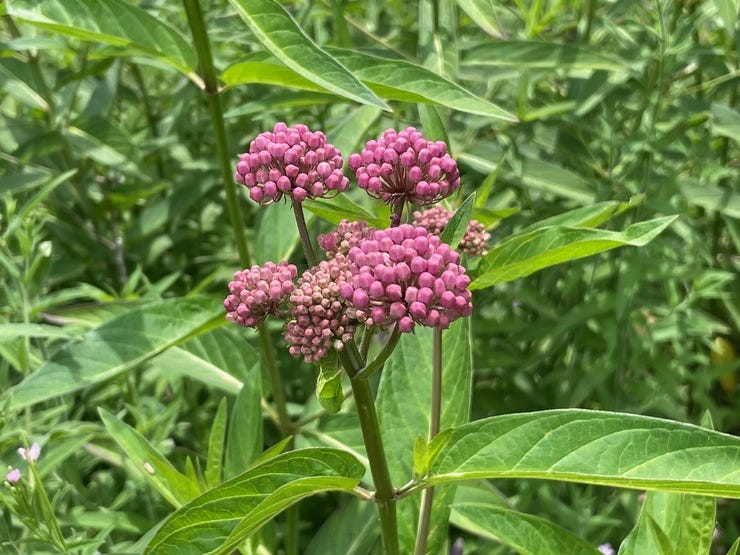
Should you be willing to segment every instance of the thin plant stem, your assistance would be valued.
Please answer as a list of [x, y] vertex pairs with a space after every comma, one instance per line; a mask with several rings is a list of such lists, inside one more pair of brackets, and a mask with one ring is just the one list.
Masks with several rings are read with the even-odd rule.
[[308, 264], [312, 267], [317, 265], [317, 258], [310, 239], [301, 203], [292, 200], [292, 204], [301, 242]]
[[396, 227], [400, 225], [405, 202], [403, 199], [394, 203], [392, 209], [391, 218], [390, 216], [391, 227]]
[[382, 367], [394, 350], [400, 337], [400, 331], [396, 325], [383, 348], [373, 361], [362, 368], [360, 368], [355, 376], [357, 378], [367, 379]]
[[383, 444], [371, 389], [367, 380], [357, 375], [359, 370], [353, 363], [352, 358], [344, 348], [338, 352], [340, 360], [350, 376], [355, 402], [357, 407], [361, 430], [368, 457], [369, 465], [376, 489], [375, 498], [377, 504], [380, 520], [385, 555], [399, 555], [399, 548], [395, 493], [392, 483]]
[[[429, 442], [439, 433], [440, 427], [441, 403], [442, 369], [442, 331], [441, 327], [435, 327], [433, 334], [433, 358], [432, 391], [429, 437]], [[425, 554], [431, 519], [434, 491], [434, 487], [429, 487], [422, 492], [422, 501], [417, 536], [415, 555], [421, 555]]]

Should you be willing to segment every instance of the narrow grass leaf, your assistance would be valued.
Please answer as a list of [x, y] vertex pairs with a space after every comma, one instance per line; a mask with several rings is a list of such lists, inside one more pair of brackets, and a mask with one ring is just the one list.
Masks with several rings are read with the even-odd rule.
[[444, 483], [449, 481], [482, 478], [526, 478], [556, 480], [620, 487], [740, 498], [740, 438], [683, 423], [650, 417], [620, 413], [567, 409], [507, 415], [479, 420], [457, 427], [444, 450], [432, 466], [429, 483]]
[[176, 508], [181, 506], [197, 496], [201, 492], [197, 483], [175, 469], [164, 456], [151, 445], [147, 439], [134, 429], [103, 408], [97, 409], [108, 432], [132, 462], [134, 466], [149, 483], [171, 504]]
[[81, 39], [132, 48], [142, 53], [159, 59], [188, 75], [196, 66], [196, 56], [188, 42], [178, 30], [147, 12], [123, 0], [36, 0], [32, 2], [12, 1], [7, 2], [8, 13], [13, 17], [39, 27]]
[[346, 451], [326, 448], [307, 448], [280, 455], [269, 460], [228, 481], [196, 498], [169, 517], [158, 531], [145, 553], [153, 555], [169, 554], [175, 551], [180, 555], [200, 555], [213, 551], [222, 552], [231, 548], [224, 544], [238, 526], [239, 541], [245, 539], [250, 532], [300, 498], [324, 491], [348, 491], [358, 484], [364, 472], [364, 466]]
[[470, 289], [481, 289], [529, 275], [543, 268], [589, 256], [623, 246], [643, 246], [653, 239], [675, 220], [677, 216], [668, 216], [633, 224], [621, 232], [594, 229], [556, 226], [538, 229], [532, 232], [514, 236], [491, 249], [483, 259], [478, 269], [478, 275], [470, 285]]
[[599, 53], [591, 47], [538, 41], [512, 41], [494, 42], [490, 41], [462, 52], [462, 63], [468, 65], [495, 67], [515, 67], [520, 70], [525, 69], [548, 69], [564, 71], [575, 70], [603, 70], [619, 72], [627, 72], [632, 69], [628, 63], [617, 58]]
[[204, 475], [207, 488], [212, 488], [216, 486], [220, 483], [222, 474], [224, 449], [226, 431], [227, 409], [227, 402], [226, 398], [222, 398], [212, 422], [208, 443], [208, 448], [206, 460], [206, 469]]
[[319, 47], [298, 25], [289, 13], [278, 3], [272, 0], [229, 0], [256, 37], [268, 51], [288, 67], [306, 79], [333, 93], [360, 103], [374, 105], [382, 109], [391, 111], [389, 107], [364, 85], [345, 67]]
[[570, 555], [600, 555], [598, 549], [571, 532], [543, 518], [497, 506], [474, 503], [455, 503], [452, 508], [451, 521], [456, 526], [468, 532], [503, 544], [523, 555], [539, 555], [543, 553], [566, 553]]
[[128, 370], [192, 336], [205, 331], [212, 325], [223, 319], [223, 307], [212, 298], [176, 298], [136, 307], [82, 336], [80, 341], [68, 343], [57, 351], [38, 369], [20, 383], [6, 392], [5, 397], [10, 397], [10, 408], [15, 410], [101, 383]]

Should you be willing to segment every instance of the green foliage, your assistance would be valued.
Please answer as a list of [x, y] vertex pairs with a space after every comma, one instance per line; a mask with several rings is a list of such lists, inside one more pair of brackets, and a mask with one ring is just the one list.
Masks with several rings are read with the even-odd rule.
[[[433, 335], [420, 327], [403, 337], [382, 370], [370, 377], [398, 507], [402, 552], [414, 552], [422, 488], [436, 483], [427, 553], [437, 553], [462, 540], [465, 553], [590, 553], [607, 541], [624, 553], [738, 552], [740, 512], [737, 499], [740, 420], [738, 386], [740, 208], [737, 89], [737, 1], [636, 3], [504, 2], [477, 0], [401, 2], [232, 0], [227, 3], [101, 0], [8, 0], [0, 5], [0, 427], [0, 461], [22, 472], [16, 489], [1, 488], [0, 551], [93, 553], [192, 552], [378, 553], [382, 533], [367, 491], [375, 486], [354, 400], [341, 373], [310, 367], [288, 355], [274, 320], [256, 333], [224, 324], [221, 303], [229, 276], [244, 263], [241, 236], [251, 263], [287, 260], [306, 270], [290, 206], [256, 207], [224, 172], [257, 134], [280, 120], [322, 129], [346, 158], [388, 127], [420, 126], [428, 138], [447, 141], [462, 170], [462, 189], [446, 206], [459, 211], [442, 236], [455, 245], [471, 217], [485, 224], [494, 238], [485, 258], [464, 260], [475, 290], [473, 315], [443, 333], [442, 434], [429, 440]], [[345, 218], [385, 228], [391, 212], [353, 187], [345, 195], [305, 203], [312, 240]], [[42, 458], [30, 466], [15, 451], [37, 440]], [[372, 360], [386, 338], [375, 336], [366, 346]]]

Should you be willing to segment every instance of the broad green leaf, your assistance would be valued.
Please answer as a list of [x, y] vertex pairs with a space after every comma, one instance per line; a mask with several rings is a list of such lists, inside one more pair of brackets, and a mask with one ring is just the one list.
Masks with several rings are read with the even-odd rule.
[[355, 498], [335, 512], [311, 538], [310, 542], [304, 551], [304, 555], [326, 555], [332, 553], [336, 553], [344, 555], [367, 555], [372, 553], [373, 546], [380, 545], [380, 531], [376, 508], [373, 503], [368, 503]]
[[239, 393], [251, 369], [259, 364], [259, 353], [244, 338], [245, 330], [227, 323], [224, 318], [224, 326], [210, 331], [187, 341], [179, 346], [170, 348], [151, 361], [152, 371], [157, 371], [166, 379], [186, 377], [235, 396]]
[[740, 438], [704, 429], [693, 425], [656, 418], [620, 413], [567, 409], [508, 415], [483, 419], [455, 428], [443, 452], [432, 466], [429, 480], [431, 484], [478, 478], [525, 478], [557, 480], [621, 487], [740, 498]]
[[645, 497], [637, 524], [624, 541], [619, 551], [625, 555], [638, 555], [642, 553], [658, 553], [666, 551], [663, 546], [656, 543], [663, 539], [667, 538], [669, 550], [675, 553], [708, 554], [712, 543], [715, 524], [716, 499], [712, 497], [650, 491]]
[[739, 0], [714, 0], [714, 3], [722, 21], [726, 31], [732, 40], [734, 38], [736, 30], [736, 23], [740, 6]]
[[224, 472], [226, 478], [231, 478], [246, 470], [262, 451], [263, 443], [263, 433], [261, 399], [262, 393], [262, 385], [260, 367], [256, 363], [249, 371], [245, 379], [244, 384], [233, 405], [226, 443], [227, 448]]
[[[417, 436], [428, 437], [430, 421], [433, 334], [430, 328], [417, 328], [414, 334], [402, 334], [398, 344], [382, 371], [376, 403], [381, 431], [387, 453], [392, 453], [388, 460], [392, 481], [397, 487], [412, 478], [414, 458], [413, 447]], [[469, 319], [463, 318], [454, 322], [442, 335], [443, 378], [442, 389], [441, 429], [465, 423], [469, 417], [472, 376]], [[447, 537], [447, 521], [449, 506], [455, 488], [437, 487], [434, 494], [433, 517], [428, 546], [429, 551], [439, 549]], [[399, 533], [402, 553], [414, 551], [419, 510], [419, 495], [402, 500], [398, 505]], [[429, 447], [430, 461], [448, 434], [438, 435]]]
[[[260, 114], [270, 110], [283, 110], [289, 108], [321, 105], [338, 103], [346, 100], [331, 94], [319, 93], [311, 93], [303, 91], [299, 92], [276, 92], [267, 96], [261, 97], [233, 108], [224, 114], [225, 119], [241, 117], [254, 114]], [[380, 112], [378, 108], [370, 107], [376, 110]]]
[[16, 19], [50, 30], [85, 40], [94, 41], [130, 48], [159, 59], [186, 74], [190, 74], [196, 64], [196, 56], [189, 43], [178, 30], [156, 17], [124, 0], [35, 0], [27, 1], [11, 0], [7, 2], [9, 14]]
[[452, 217], [444, 228], [440, 236], [441, 241], [455, 248], [460, 242], [464, 236], [471, 219], [473, 207], [475, 202], [476, 193], [473, 191], [457, 209]]
[[132, 368], [190, 337], [203, 332], [223, 318], [223, 308], [218, 301], [212, 298], [176, 298], [136, 307], [84, 335], [80, 341], [68, 343], [57, 351], [38, 369], [20, 383], [6, 392], [5, 397], [10, 397], [10, 408], [15, 410], [100, 383]]
[[303, 206], [309, 211], [315, 214], [325, 220], [334, 224], [338, 224], [343, 218], [351, 221], [364, 220], [370, 225], [379, 228], [384, 228], [387, 224], [387, 220], [373, 215], [364, 208], [350, 199], [347, 195], [339, 195], [331, 199], [321, 199], [304, 201]]
[[728, 216], [740, 219], [740, 195], [727, 188], [722, 188], [709, 185], [703, 185], [693, 182], [685, 181], [680, 184], [680, 191], [690, 204], [697, 205], [708, 210], [717, 211]]
[[205, 493], [181, 508], [167, 519], [147, 548], [146, 553], [153, 555], [176, 553], [180, 555], [201, 555], [212, 551], [223, 552], [224, 543], [232, 532], [239, 526], [238, 541], [242, 540], [267, 520], [301, 498], [325, 491], [349, 491], [358, 484], [364, 473], [364, 467], [350, 454], [341, 450], [325, 448], [307, 448], [280, 455], [261, 464]]
[[[255, 264], [263, 264], [268, 261], [279, 262], [288, 260], [299, 242], [299, 235], [293, 211], [290, 206], [282, 203], [275, 203], [260, 208], [258, 219], [256, 237], [254, 243], [254, 252], [253, 256]], [[306, 218], [308, 224], [311, 218]]]
[[466, 65], [501, 67], [514, 67], [519, 70], [528, 69], [545, 69], [566, 71], [575, 70], [603, 70], [619, 72], [627, 72], [631, 70], [630, 66], [625, 62], [615, 57], [603, 54], [589, 46], [536, 41], [520, 41], [508, 40], [498, 42], [490, 41], [462, 52], [462, 62]]
[[571, 555], [599, 555], [598, 549], [567, 530], [543, 518], [497, 506], [473, 503], [454, 503], [452, 510], [452, 519], [457, 527], [477, 535], [497, 541], [508, 546], [523, 555], [539, 555], [545, 553], [561, 553]]
[[675, 220], [677, 216], [669, 216], [632, 224], [621, 232], [593, 229], [555, 226], [538, 229], [532, 232], [513, 236], [490, 250], [482, 260], [478, 270], [478, 275], [470, 285], [470, 289], [480, 289], [529, 275], [543, 268], [589, 256], [622, 246], [643, 246], [648, 243]]
[[740, 142], [740, 113], [725, 105], [717, 103], [711, 104], [712, 124], [712, 128], [714, 132], [727, 137], [737, 142]]
[[39, 87], [34, 78], [29, 64], [21, 62], [19, 59], [9, 58], [0, 58], [0, 88], [7, 94], [11, 95], [19, 101], [32, 108], [48, 110], [48, 104], [46, 99], [38, 93]]
[[171, 504], [176, 508], [181, 506], [197, 496], [201, 492], [197, 483], [175, 469], [164, 456], [151, 445], [147, 439], [131, 427], [120, 420], [114, 415], [99, 407], [98, 411], [105, 426], [111, 436], [132, 462], [135, 469]]
[[553, 226], [588, 227], [588, 228], [597, 227], [614, 217], [642, 203], [645, 197], [641, 195], [635, 197], [628, 202], [608, 201], [593, 204], [588, 206], [580, 207], [576, 209], [541, 220], [519, 231], [519, 234], [527, 233], [541, 228]]
[[324, 409], [331, 413], [337, 413], [341, 409], [344, 399], [344, 394], [342, 386], [342, 369], [337, 363], [336, 353], [334, 351], [332, 355], [324, 359], [320, 365], [320, 370], [317, 379], [316, 394], [319, 402]]
[[206, 461], [206, 469], [204, 475], [206, 486], [210, 488], [217, 486], [221, 481], [223, 464], [223, 460], [226, 431], [227, 409], [227, 402], [226, 398], [222, 398], [212, 422], [208, 443], [208, 449]]
[[289, 68], [320, 87], [341, 96], [363, 104], [373, 105], [385, 110], [391, 110], [386, 104], [376, 96], [340, 63], [325, 52], [301, 29], [289, 13], [278, 3], [272, 0], [229, 0], [255, 36], [267, 50]]
[[[379, 96], [390, 100], [438, 105], [464, 112], [504, 119], [510, 121], [516, 121], [515, 116], [430, 70], [407, 61], [380, 57], [355, 51], [327, 47], [326, 51], [342, 64]], [[293, 68], [277, 65], [276, 61], [258, 53], [245, 60], [230, 65], [220, 77], [229, 86], [245, 83], [261, 83], [278, 85], [318, 92], [334, 91], [309, 78], [306, 74]]]
[[[330, 140], [341, 153], [346, 162], [351, 154], [360, 150], [364, 145], [363, 137], [367, 135], [369, 129], [381, 115], [382, 111], [373, 106], [359, 106], [353, 110], [332, 129], [329, 134]], [[344, 194], [333, 198], [337, 201], [348, 197]]]
[[517, 121], [514, 115], [461, 87], [455, 83], [423, 67], [407, 61], [380, 57], [351, 50], [328, 48], [328, 52], [344, 65], [381, 97], [404, 101], [436, 104], [463, 112], [498, 118], [513, 122]]
[[[417, 104], [417, 110], [419, 114], [419, 119], [425, 138], [436, 141], [443, 141], [450, 147], [450, 140], [443, 120], [439, 110], [436, 106], [425, 104]], [[449, 147], [448, 152], [453, 155]]]

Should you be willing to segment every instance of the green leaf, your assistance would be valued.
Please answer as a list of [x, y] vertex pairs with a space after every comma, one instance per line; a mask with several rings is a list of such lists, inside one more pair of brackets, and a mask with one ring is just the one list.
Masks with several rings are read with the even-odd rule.
[[727, 555], [737, 555], [740, 551], [740, 538], [737, 538], [730, 549], [727, 553]]
[[85, 40], [94, 41], [135, 49], [144, 54], [157, 58], [188, 75], [196, 66], [196, 56], [188, 41], [174, 28], [160, 19], [123, 0], [42, 0], [22, 1], [11, 0], [7, 2], [9, 14], [16, 19], [21, 20], [39, 27]]
[[163, 455], [153, 447], [145, 437], [110, 413], [102, 408], [97, 409], [108, 432], [133, 463], [133, 467], [171, 504], [175, 507], [179, 507], [196, 497], [200, 491], [197, 483], [175, 469]]
[[740, 113], [725, 105], [717, 103], [712, 103], [711, 107], [712, 121], [712, 130], [716, 133], [729, 138], [740, 143]]
[[500, 39], [506, 39], [506, 35], [503, 31], [495, 13], [496, 11], [496, 3], [492, 0], [457, 0], [458, 5], [461, 7], [474, 23], [491, 36]]
[[740, 10], [740, 2], [737, 0], [714, 0], [714, 3], [722, 21], [725, 29], [731, 39], [734, 39], [736, 28], [736, 23], [738, 15], [738, 11]]
[[227, 448], [224, 472], [226, 478], [232, 478], [245, 470], [262, 453], [263, 443], [263, 433], [261, 399], [262, 393], [262, 385], [259, 358], [256, 363], [249, 369], [242, 388], [237, 397], [233, 406], [227, 438]]
[[325, 220], [334, 224], [338, 224], [343, 219], [347, 219], [351, 221], [364, 220], [370, 225], [379, 228], [383, 228], [387, 225], [387, 220], [373, 215], [361, 206], [353, 201], [346, 195], [339, 195], [331, 199], [321, 199], [304, 201], [303, 206], [309, 211], [315, 214]]
[[731, 217], [740, 219], [740, 195], [727, 188], [722, 188], [709, 185], [704, 185], [694, 182], [685, 181], [680, 184], [680, 191], [690, 204], [697, 205], [708, 210], [716, 211]]
[[638, 195], [629, 200], [629, 202], [609, 201], [602, 202], [582, 207], [541, 220], [519, 231], [519, 234], [527, 233], [541, 228], [555, 226], [584, 227], [598, 227], [607, 221], [631, 208], [635, 207], [641, 204], [644, 199], [644, 195]]
[[61, 327], [57, 326], [38, 324], [10, 323], [0, 324], [0, 342], [17, 339], [22, 337], [45, 338], [61, 338], [68, 339], [73, 335], [68, 331]]
[[261, 207], [258, 218], [257, 231], [254, 243], [254, 264], [262, 264], [270, 260], [276, 263], [282, 261], [287, 261], [299, 242], [299, 235], [293, 210], [281, 203], [274, 203], [267, 206]]
[[176, 553], [180, 555], [199, 555], [213, 551], [221, 553], [232, 549], [260, 526], [299, 499], [324, 491], [349, 491], [358, 484], [364, 472], [364, 467], [350, 454], [341, 450], [325, 448], [308, 448], [280, 455], [257, 466], [195, 499], [177, 511], [167, 519], [147, 548], [146, 553], [153, 555]]
[[[650, 491], [645, 497], [637, 524], [624, 541], [620, 549], [624, 554], [659, 553], [663, 552], [684, 553], [709, 553], [712, 542], [715, 524], [716, 500], [711, 497]], [[668, 545], [660, 545], [667, 541]]]
[[507, 415], [483, 419], [456, 428], [443, 452], [432, 466], [429, 484], [477, 478], [529, 478], [567, 481], [610, 486], [740, 498], [740, 473], [736, 464], [740, 457], [740, 438], [673, 421], [630, 414], [569, 409]]
[[[425, 104], [417, 104], [417, 110], [425, 138], [435, 141], [443, 141], [450, 147], [450, 140], [443, 120], [439, 110], [436, 106]], [[454, 153], [450, 152], [451, 156]]]
[[[517, 121], [515, 116], [447, 79], [419, 65], [406, 61], [379, 57], [355, 51], [328, 47], [326, 51], [342, 64], [379, 96], [391, 100], [444, 106], [459, 111], [513, 121]], [[303, 72], [294, 68], [277, 65], [275, 61], [258, 53], [228, 67], [220, 77], [229, 86], [245, 83], [260, 83], [280, 85], [317, 92], [334, 91], [312, 79]]]
[[222, 398], [212, 422], [210, 434], [209, 436], [206, 469], [204, 475], [207, 488], [212, 488], [216, 486], [221, 482], [223, 463], [223, 456], [226, 431], [227, 409], [227, 402], [226, 398]]
[[332, 553], [347, 555], [367, 555], [373, 552], [373, 547], [380, 543], [380, 529], [377, 517], [377, 509], [374, 504], [355, 498], [336, 511], [312, 537], [309, 544], [304, 551], [304, 555], [326, 555]]
[[567, 530], [543, 518], [515, 511], [499, 506], [474, 503], [454, 503], [451, 518], [457, 527], [469, 532], [501, 543], [508, 546], [523, 555], [538, 555], [544, 553], [566, 553], [570, 555], [599, 555], [598, 549]]
[[445, 227], [440, 235], [441, 241], [455, 248], [460, 242], [465, 234], [471, 218], [476, 196], [476, 192], [472, 192], [457, 209]]
[[241, 390], [250, 370], [259, 364], [259, 354], [243, 337], [246, 332], [242, 329], [226, 323], [224, 318], [224, 327], [220, 327], [191, 339], [177, 347], [171, 347], [151, 361], [151, 371], [157, 371], [167, 380], [184, 377], [194, 380], [232, 395], [238, 394]]
[[492, 248], [482, 260], [478, 270], [478, 275], [470, 285], [470, 289], [480, 289], [529, 275], [543, 268], [589, 256], [622, 246], [643, 246], [648, 243], [675, 220], [677, 216], [668, 216], [633, 224], [621, 232], [593, 229], [555, 226], [538, 229], [532, 232], [514, 236]]
[[333, 351], [331, 356], [325, 358], [320, 365], [320, 370], [317, 379], [316, 393], [318, 401], [324, 409], [331, 413], [337, 413], [341, 409], [344, 399], [344, 394], [342, 386], [342, 368], [338, 366], [337, 362], [336, 353]]
[[514, 67], [519, 70], [528, 69], [546, 69], [563, 71], [580, 70], [603, 70], [619, 72], [627, 72], [631, 70], [630, 66], [625, 62], [615, 57], [605, 55], [598, 52], [593, 47], [537, 41], [520, 41], [509, 40], [497, 42], [490, 41], [462, 52], [462, 63], [468, 65], [491, 67]]
[[70, 342], [58, 350], [38, 369], [20, 383], [6, 392], [5, 397], [11, 397], [10, 408], [15, 410], [103, 382], [132, 368], [190, 337], [206, 330], [215, 323], [223, 320], [223, 308], [214, 298], [176, 298], [136, 307], [84, 335], [79, 342]]
[[518, 121], [514, 115], [463, 88], [455, 83], [419, 65], [403, 60], [384, 58], [352, 50], [329, 48], [328, 52], [344, 65], [381, 97], [396, 100], [434, 104], [443, 106], [459, 111], [502, 119], [513, 122]]
[[[375, 123], [383, 112], [374, 106], [357, 106], [346, 115], [328, 134], [332, 143], [341, 153], [345, 161], [347, 160], [352, 153], [361, 149], [360, 142], [364, 146], [362, 139], [368, 133], [368, 129]], [[347, 198], [347, 194], [340, 194], [332, 199], [338, 201]]]
[[270, 0], [229, 0], [256, 37], [268, 51], [288, 67], [306, 79], [331, 92], [359, 103], [373, 105], [390, 112], [389, 107], [376, 96], [340, 63], [325, 52], [301, 29], [289, 13], [277, 2]]

